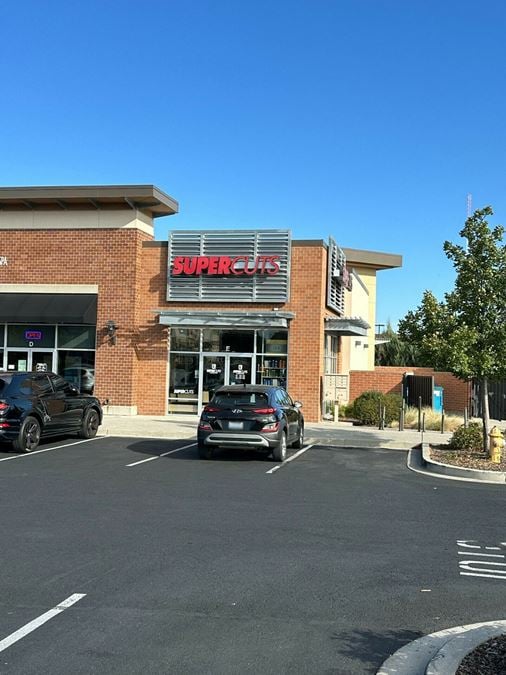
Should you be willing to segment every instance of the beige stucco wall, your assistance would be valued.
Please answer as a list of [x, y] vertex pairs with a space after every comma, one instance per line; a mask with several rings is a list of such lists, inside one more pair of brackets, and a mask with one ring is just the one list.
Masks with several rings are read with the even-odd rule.
[[0, 229], [18, 229], [22, 230], [49, 229], [127, 229], [132, 228], [140, 230], [154, 237], [154, 231], [152, 219], [141, 211], [131, 209], [119, 210], [105, 210], [97, 209], [82, 211], [77, 211], [62, 209], [57, 211], [53, 210], [43, 211], [35, 209], [31, 211], [0, 211]]
[[353, 269], [354, 273], [358, 274], [362, 282], [365, 286], [367, 290], [367, 311], [364, 315], [361, 311], [360, 316], [366, 319], [370, 326], [368, 333], [367, 341], [363, 343], [368, 345], [366, 348], [362, 347], [362, 350], [367, 354], [365, 370], [374, 370], [375, 348], [375, 334], [376, 312], [376, 270], [367, 268], [355, 267]]
[[[368, 287], [357, 272], [355, 270], [354, 275], [351, 299], [350, 316], [363, 318], [369, 323], [370, 300]], [[370, 337], [351, 336], [347, 338], [350, 344], [349, 370], [370, 370], [369, 362], [370, 342]]]

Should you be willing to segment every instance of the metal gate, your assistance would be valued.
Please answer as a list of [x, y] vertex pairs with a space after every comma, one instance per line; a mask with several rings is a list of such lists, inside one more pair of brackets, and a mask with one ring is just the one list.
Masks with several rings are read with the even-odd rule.
[[421, 400], [422, 406], [432, 407], [433, 403], [434, 377], [432, 376], [421, 376], [410, 374], [405, 374], [403, 377], [403, 398], [406, 402], [408, 406], [417, 407], [421, 396]]
[[[506, 381], [502, 380], [497, 382], [489, 382], [488, 386], [489, 396], [489, 410], [490, 418], [496, 420], [502, 420], [506, 419]], [[476, 417], [482, 417], [481, 392], [480, 383], [474, 380], [472, 385], [471, 406], [471, 416]]]

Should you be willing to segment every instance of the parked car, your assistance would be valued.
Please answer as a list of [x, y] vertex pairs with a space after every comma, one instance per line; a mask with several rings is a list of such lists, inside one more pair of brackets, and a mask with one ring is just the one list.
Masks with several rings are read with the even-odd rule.
[[226, 385], [217, 389], [209, 403], [203, 409], [199, 423], [197, 435], [199, 456], [206, 459], [212, 458], [214, 450], [219, 447], [251, 448], [272, 454], [275, 461], [284, 461], [287, 453], [287, 446], [291, 445], [296, 448], [302, 448], [304, 441], [304, 419], [301, 411], [302, 403], [293, 400], [283, 388], [277, 386], [255, 385]]
[[76, 386], [55, 373], [10, 371], [0, 373], [0, 441], [11, 442], [17, 452], [29, 452], [35, 450], [41, 438], [52, 436], [76, 433], [82, 438], [94, 438], [102, 421], [102, 409], [99, 400], [92, 396], [81, 394]]
[[72, 367], [65, 368], [63, 372], [63, 377], [68, 381], [76, 385], [82, 393], [92, 394], [93, 392], [95, 380], [95, 372], [93, 368], [81, 366], [81, 367], [74, 366]]

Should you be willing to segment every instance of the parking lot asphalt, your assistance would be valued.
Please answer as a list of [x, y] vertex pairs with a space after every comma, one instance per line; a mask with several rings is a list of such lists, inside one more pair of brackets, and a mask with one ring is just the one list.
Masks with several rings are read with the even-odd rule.
[[3, 506], [0, 591], [0, 672], [17, 674], [64, 673], [374, 673], [388, 655], [416, 637], [453, 625], [497, 618], [506, 600], [505, 581], [460, 575], [457, 541], [474, 539], [492, 547], [504, 538], [501, 517], [504, 496], [499, 487], [429, 481], [406, 469], [404, 453], [374, 448], [356, 449], [316, 444], [272, 474], [275, 463], [253, 454], [227, 450], [212, 461], [199, 460], [193, 438], [140, 438], [103, 436], [87, 442], [64, 439], [42, 444], [40, 452], [24, 455], [0, 451], [0, 493]]
[[[362, 447], [400, 449], [407, 450], [422, 442], [438, 444], [447, 442], [451, 436], [449, 432], [442, 433], [434, 431], [419, 432], [415, 430], [408, 430], [400, 431], [396, 428], [389, 428], [381, 430], [373, 427], [355, 426], [347, 422], [326, 422], [314, 423], [306, 422], [306, 441], [311, 442], [318, 442], [345, 447]], [[126, 416], [108, 415], [106, 412], [100, 432], [105, 435], [134, 437], [136, 436], [166, 438], [195, 438], [198, 418], [194, 415], [146, 416]]]

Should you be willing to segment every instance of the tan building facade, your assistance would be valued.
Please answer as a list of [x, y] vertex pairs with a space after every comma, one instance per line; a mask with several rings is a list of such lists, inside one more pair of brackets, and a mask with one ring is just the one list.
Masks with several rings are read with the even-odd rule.
[[177, 214], [177, 202], [154, 186], [100, 186], [94, 187], [0, 188], [0, 366], [4, 369], [46, 369], [56, 371], [98, 395], [112, 413], [165, 415], [177, 412], [198, 412], [219, 384], [253, 382], [285, 386], [294, 398], [303, 401], [306, 420], [317, 421], [324, 415], [329, 401], [347, 399], [349, 370], [373, 370], [377, 271], [401, 266], [400, 255], [340, 248], [331, 240], [292, 240], [289, 230], [199, 232], [172, 230], [168, 221], [168, 241], [154, 240], [153, 218]]

